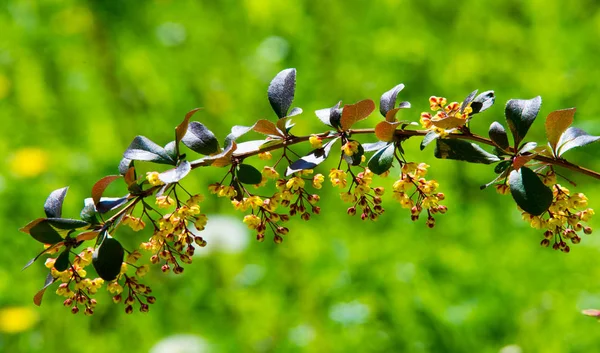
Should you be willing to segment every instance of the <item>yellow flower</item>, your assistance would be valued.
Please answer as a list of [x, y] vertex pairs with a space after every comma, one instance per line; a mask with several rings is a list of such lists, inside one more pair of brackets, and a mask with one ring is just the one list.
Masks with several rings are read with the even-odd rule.
[[166, 195], [164, 195], [156, 197], [156, 203], [159, 208], [168, 208], [174, 205], [175, 201], [170, 197]]
[[258, 154], [259, 159], [264, 160], [268, 160], [272, 159], [272, 154], [269, 152], [263, 152]]
[[310, 136], [309, 141], [311, 145], [312, 148], [321, 148], [322, 146], [322, 139], [318, 136], [313, 134], [313, 135]]
[[129, 226], [132, 230], [137, 231], [144, 229], [145, 225], [145, 224], [141, 218], [137, 218], [130, 215], [125, 215], [122, 220], [122, 224]]
[[163, 185], [164, 184], [159, 178], [159, 173], [157, 172], [147, 172], [146, 177], [147, 181], [153, 186]]
[[298, 177], [291, 177], [286, 183], [286, 189], [290, 190], [291, 191], [295, 191], [299, 189], [299, 188], [303, 188], [305, 184], [305, 182], [302, 178]]
[[246, 215], [243, 220], [243, 224], [244, 222], [248, 227], [248, 228], [253, 230], [255, 229], [260, 225], [261, 221], [259, 217], [255, 215]]
[[343, 145], [341, 149], [347, 156], [351, 156], [358, 152], [359, 150], [359, 143], [356, 141], [348, 141], [347, 143]]
[[447, 101], [447, 99], [443, 97], [440, 97], [432, 96], [429, 98], [430, 108], [431, 110], [436, 111], [442, 108], [446, 105]]
[[313, 178], [313, 187], [317, 189], [321, 189], [322, 188], [322, 184], [324, 180], [324, 176], [321, 174], [316, 174]]
[[279, 177], [279, 173], [272, 167], [268, 166], [264, 166], [262, 173], [263, 176], [270, 179], [278, 179]]
[[196, 220], [194, 224], [197, 230], [204, 230], [208, 220], [207, 216], [205, 214], [201, 214], [201, 215], [196, 216]]

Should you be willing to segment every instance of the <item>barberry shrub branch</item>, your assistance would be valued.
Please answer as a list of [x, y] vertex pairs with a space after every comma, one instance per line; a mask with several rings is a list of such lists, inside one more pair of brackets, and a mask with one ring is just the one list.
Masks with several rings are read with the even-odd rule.
[[[471, 132], [472, 116], [482, 113], [495, 103], [494, 91], [472, 92], [461, 102], [449, 102], [445, 97], [429, 97], [430, 111], [417, 115], [418, 122], [409, 118], [410, 103], [397, 100], [405, 85], [399, 84], [380, 96], [379, 111], [382, 117], [372, 128], [352, 128], [356, 123], [370, 117], [377, 106], [369, 99], [345, 105], [340, 102], [314, 113], [325, 126], [323, 130], [306, 136], [293, 135], [295, 123], [303, 112], [301, 108], [292, 108], [296, 84], [296, 69], [286, 69], [275, 76], [268, 89], [268, 99], [275, 113], [275, 119], [259, 119], [251, 126], [234, 126], [221, 144], [213, 132], [201, 122], [191, 120], [200, 108], [191, 110], [175, 129], [174, 140], [163, 147], [144, 136], [136, 136], [125, 152], [118, 168], [119, 174], [106, 176], [94, 184], [78, 219], [63, 217], [61, 210], [68, 188], [53, 191], [44, 204], [45, 217], [36, 219], [21, 229], [45, 247], [25, 267], [44, 256], [48, 273], [43, 288], [34, 297], [35, 304], [40, 305], [45, 291], [57, 282], [56, 294], [65, 297], [64, 305], [74, 312], [93, 313], [96, 303], [94, 296], [103, 285], [112, 294], [114, 303], [122, 303], [127, 314], [136, 308], [145, 313], [156, 300], [142, 279], [152, 265], [160, 266], [163, 272], [183, 273], [185, 264], [191, 263], [196, 248], [208, 245], [201, 235], [208, 221], [201, 206], [205, 196], [201, 193], [191, 193], [179, 183], [192, 172], [203, 167], [221, 168], [224, 176], [208, 186], [209, 193], [226, 199], [243, 214], [243, 222], [256, 233], [257, 240], [262, 241], [268, 236], [279, 244], [290, 230], [286, 225], [293, 216], [307, 221], [321, 212], [319, 191], [325, 183], [339, 189], [340, 197], [348, 205], [347, 214], [375, 221], [383, 214], [385, 193], [402, 206], [413, 221], [423, 218], [428, 227], [435, 227], [435, 217], [449, 211], [444, 202], [445, 196], [436, 180], [426, 178], [430, 165], [409, 158], [402, 147], [406, 140], [420, 138], [422, 151], [433, 144], [434, 157], [490, 165], [496, 177], [480, 188], [494, 187], [500, 194], [511, 194], [524, 219], [543, 234], [541, 245], [565, 252], [593, 231], [586, 223], [594, 213], [583, 194], [572, 192], [557, 182], [557, 168], [564, 168], [598, 179], [600, 174], [565, 160], [564, 154], [574, 148], [584, 146], [600, 139], [572, 126], [575, 108], [551, 112], [545, 120], [547, 144], [540, 145], [525, 138], [541, 107], [541, 98], [509, 100], [505, 107], [506, 128], [499, 122], [491, 123], [487, 138]], [[128, 227], [141, 234], [138, 249], [126, 249], [118, 239], [124, 234], [119, 227]], [[107, 187], [119, 179], [126, 184], [125, 196], [105, 197]], [[156, 170], [145, 174], [138, 173], [138, 161], [156, 164]], [[263, 139], [240, 142], [240, 138], [251, 131], [264, 135]], [[302, 157], [296, 153], [295, 146], [310, 144], [312, 150]], [[261, 170], [246, 161], [255, 156], [265, 163]], [[382, 177], [393, 175], [395, 180], [386, 186]], [[320, 167], [327, 160], [330, 166]]]

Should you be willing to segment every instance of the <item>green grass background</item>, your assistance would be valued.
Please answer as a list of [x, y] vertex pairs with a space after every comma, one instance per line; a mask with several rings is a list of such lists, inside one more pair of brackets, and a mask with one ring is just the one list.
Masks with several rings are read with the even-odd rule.
[[[102, 291], [95, 316], [72, 315], [50, 290], [41, 308], [34, 307], [30, 298], [42, 285], [45, 272], [42, 262], [21, 273], [22, 266], [41, 249], [38, 243], [16, 229], [43, 214], [43, 202], [50, 191], [70, 184], [64, 213], [76, 217], [95, 180], [114, 172], [124, 150], [135, 135], [146, 135], [162, 145], [172, 139], [173, 129], [191, 108], [205, 107], [196, 117], [223, 138], [234, 124], [250, 124], [259, 118], [275, 119], [265, 93], [270, 79], [283, 68], [295, 67], [298, 71], [295, 105], [305, 109], [297, 120], [297, 134], [324, 130], [313, 112], [342, 100], [348, 104], [367, 97], [378, 101], [381, 94], [402, 81], [407, 86], [400, 96], [414, 105], [399, 117], [417, 121], [431, 94], [459, 101], [474, 89], [497, 91], [496, 106], [473, 119], [473, 129], [483, 135], [492, 121], [503, 121], [503, 107], [508, 98], [544, 97], [540, 118], [532, 127], [529, 138], [544, 143], [543, 118], [554, 109], [577, 106], [575, 125], [598, 135], [600, 72], [597, 64], [600, 51], [600, 7], [593, 1], [387, 1], [244, 0], [200, 1], [3, 0], [0, 11], [0, 308], [21, 307], [33, 310], [38, 320], [22, 333], [0, 333], [0, 352], [148, 352], [160, 339], [175, 334], [201, 335], [211, 352], [592, 352], [600, 350], [600, 327], [596, 320], [580, 315], [580, 310], [600, 306], [600, 242], [594, 233], [566, 254], [539, 247], [541, 234], [522, 221], [511, 199], [477, 187], [493, 178], [492, 167], [433, 159], [431, 148], [420, 153], [417, 140], [406, 142], [408, 158], [431, 164], [430, 177], [436, 178], [447, 196], [448, 215], [438, 217], [435, 229], [428, 229], [422, 220], [415, 222], [386, 195], [387, 211], [375, 224], [348, 217], [336, 191], [326, 186], [322, 194], [322, 214], [307, 223], [294, 219], [283, 244], [250, 242], [245, 250], [237, 254], [215, 253], [195, 260], [180, 277], [166, 276], [154, 270], [147, 279], [159, 299], [148, 314], [127, 315]], [[599, 181], [565, 172], [597, 209], [600, 204]], [[599, 145], [567, 153], [567, 159], [600, 170]], [[222, 170], [196, 170], [186, 185], [199, 192], [218, 179]], [[226, 201], [208, 198], [204, 212], [234, 214]], [[124, 234], [131, 242], [142, 241], [146, 234]], [[380, 118], [375, 114], [361, 125], [373, 127]], [[393, 178], [379, 183], [390, 190]]]

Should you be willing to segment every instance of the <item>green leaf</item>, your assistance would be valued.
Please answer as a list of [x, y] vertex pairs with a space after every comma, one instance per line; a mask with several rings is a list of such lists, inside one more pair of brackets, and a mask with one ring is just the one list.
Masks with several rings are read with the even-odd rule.
[[512, 99], [508, 101], [505, 110], [505, 114], [508, 125], [513, 135], [515, 148], [519, 145], [526, 135], [530, 127], [534, 121], [540, 109], [542, 101], [540, 95], [534, 98], [529, 100]]
[[548, 209], [552, 203], [553, 197], [552, 190], [545, 186], [536, 173], [526, 167], [522, 167], [518, 170], [514, 170], [510, 173], [509, 180], [511, 193], [518, 206], [526, 212], [536, 216], [540, 215]]
[[178, 182], [188, 175], [191, 170], [191, 164], [185, 160], [180, 162], [176, 168], [171, 169], [159, 174], [159, 179], [166, 184], [169, 184]]
[[75, 219], [55, 218], [49, 218], [45, 220], [54, 227], [60, 229], [65, 230], [69, 230], [86, 227], [89, 226], [89, 223], [84, 221]]
[[245, 184], [259, 184], [262, 180], [262, 176], [261, 172], [254, 167], [250, 165], [246, 164], [239, 164], [237, 168], [237, 177], [239, 181]]
[[420, 150], [424, 150], [428, 144], [429, 145], [432, 142], [439, 138], [439, 134], [432, 130], [433, 131], [429, 131], [424, 137], [420, 145]]
[[286, 116], [294, 98], [296, 81], [296, 70], [292, 68], [279, 72], [271, 82], [268, 88], [268, 99], [273, 109], [279, 118], [282, 118]]
[[47, 219], [41, 218], [33, 221], [24, 227], [19, 230], [23, 232], [31, 235], [35, 239], [40, 242], [46, 244], [54, 244], [63, 241], [62, 237], [50, 224]]
[[442, 159], [451, 159], [464, 161], [472, 163], [477, 163], [490, 164], [500, 160], [497, 156], [487, 152], [477, 145], [478, 144], [456, 139], [440, 140], [439, 138], [436, 142], [436, 148], [434, 152], [434, 157]]
[[137, 136], [124, 153], [123, 157], [132, 160], [148, 161], [163, 164], [168, 164], [175, 165], [175, 161], [167, 152], [164, 148], [151, 141], [151, 140], [143, 136]]
[[181, 140], [185, 146], [198, 153], [208, 155], [215, 153], [219, 150], [219, 144], [217, 139], [213, 133], [202, 124], [198, 122], [190, 122], [186, 133]]
[[393, 109], [394, 109], [399, 92], [403, 90], [405, 86], [402, 83], [397, 85], [388, 91], [383, 94], [380, 99], [380, 112], [383, 117], [386, 117], [388, 112]]
[[46, 216], [50, 218], [55, 217], [60, 218], [62, 214], [62, 210], [63, 202], [68, 190], [68, 186], [60, 189], [54, 190], [48, 197], [45, 202], [44, 209]]
[[600, 136], [593, 136], [588, 134], [583, 130], [578, 128], [570, 127], [562, 134], [560, 139], [558, 143], [558, 155], [560, 156], [569, 150], [577, 147], [581, 147], [594, 142], [600, 140]]
[[99, 219], [98, 221], [96, 207], [92, 198], [86, 198], [84, 201], [84, 206], [81, 212], [80, 213], [80, 218], [84, 221], [94, 225], [99, 223]]
[[547, 116], [545, 124], [546, 134], [549, 144], [553, 152], [557, 151], [556, 147], [558, 143], [561, 136], [572, 123], [576, 108], [569, 108], [552, 112]]
[[507, 134], [503, 125], [496, 121], [491, 124], [489, 129], [488, 134], [493, 143], [505, 151], [509, 146]]
[[512, 161], [510, 160], [504, 160], [500, 162], [495, 166], [494, 171], [496, 174], [500, 174], [504, 172], [506, 169], [512, 165]]
[[368, 168], [375, 174], [379, 175], [385, 172], [391, 168], [393, 161], [395, 148], [394, 144], [388, 144], [388, 145], [380, 149], [372, 156], [368, 162]]
[[69, 268], [69, 254], [70, 250], [71, 249], [67, 248], [57, 257], [54, 266], [55, 269], [60, 272], [64, 271]]
[[312, 151], [307, 155], [301, 158], [293, 163], [287, 168], [286, 173], [286, 177], [296, 172], [301, 170], [312, 169], [321, 163], [326, 160], [333, 145], [339, 138], [335, 138], [327, 143], [322, 147]]
[[109, 236], [107, 236], [93, 254], [92, 262], [95, 269], [99, 276], [106, 281], [112, 281], [119, 275], [124, 256], [124, 250], [121, 244], [115, 239]]

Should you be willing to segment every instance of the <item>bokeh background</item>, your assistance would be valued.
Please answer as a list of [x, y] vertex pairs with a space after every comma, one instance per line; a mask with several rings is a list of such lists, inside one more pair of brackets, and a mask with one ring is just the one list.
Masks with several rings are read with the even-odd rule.
[[[122, 153], [135, 135], [145, 135], [162, 144], [172, 139], [173, 129], [191, 108], [205, 107], [196, 117], [223, 138], [233, 124], [250, 124], [258, 118], [275, 119], [265, 95], [269, 80], [282, 68], [297, 67], [298, 77], [295, 104], [305, 110], [296, 120], [298, 134], [324, 130], [313, 110], [366, 98], [376, 99], [400, 81], [407, 85], [400, 97], [414, 105], [400, 117], [417, 121], [431, 94], [459, 101], [474, 89], [495, 89], [498, 103], [473, 121], [473, 129], [483, 135], [493, 120], [503, 121], [503, 106], [508, 99], [543, 96], [541, 119], [554, 109], [577, 106], [575, 125], [600, 135], [598, 95], [600, 91], [600, 9], [594, 1], [509, 0], [505, 1], [334, 1], [290, 0], [200, 1], [4, 0], [0, 2], [0, 204], [0, 352], [374, 352], [594, 352], [600, 348], [600, 324], [580, 314], [582, 308], [600, 308], [600, 242], [594, 233], [566, 254], [539, 247], [541, 234], [522, 221], [511, 199], [477, 187], [493, 178], [492, 167], [434, 160], [431, 148], [420, 153], [417, 140], [406, 143], [409, 158], [431, 164], [430, 176], [438, 179], [447, 197], [448, 215], [438, 217], [436, 228], [428, 229], [422, 220], [415, 222], [387, 196], [387, 213], [375, 224], [348, 217], [335, 189], [323, 188], [322, 214], [307, 223], [295, 219], [283, 244], [259, 243], [229, 218], [214, 218], [210, 245], [181, 276], [166, 276], [156, 270], [147, 276], [159, 300], [148, 314], [127, 315], [102, 292], [95, 316], [73, 315], [61, 305], [63, 300], [49, 291], [41, 308], [34, 307], [31, 297], [42, 285], [45, 273], [42, 261], [21, 273], [22, 266], [41, 249], [38, 243], [16, 229], [43, 214], [43, 200], [53, 190], [70, 184], [64, 214], [77, 216], [96, 179], [115, 172]], [[570, 152], [564, 157], [596, 170], [600, 169], [599, 145]], [[565, 172], [590, 199], [591, 206], [600, 207], [599, 181]], [[187, 182], [189, 188], [201, 191], [223, 171], [196, 170]], [[203, 211], [241, 219], [224, 200], [208, 199]], [[543, 142], [543, 118], [533, 125], [529, 138]], [[133, 245], [146, 235], [123, 234]], [[375, 114], [362, 125], [373, 126], [380, 118]], [[390, 188], [392, 178], [380, 183]]]

